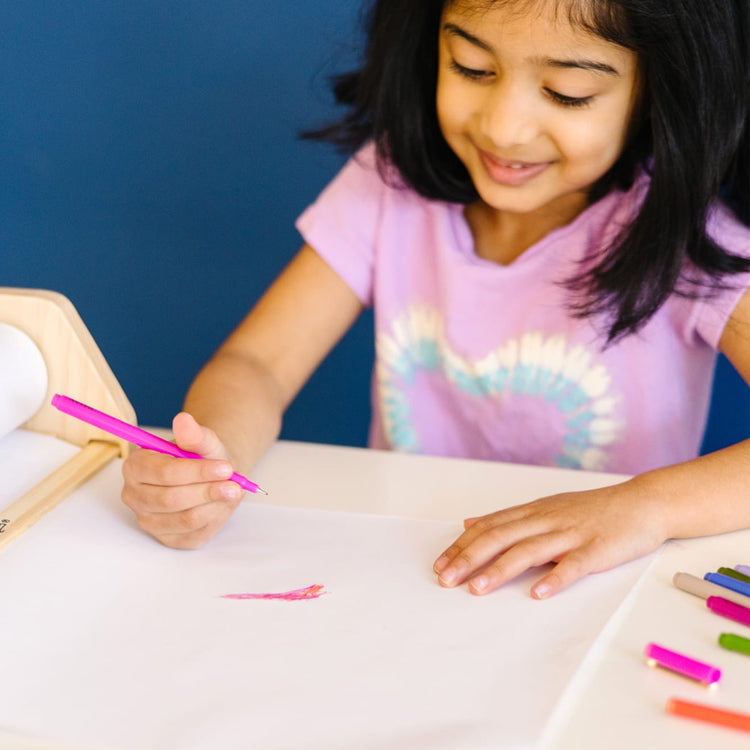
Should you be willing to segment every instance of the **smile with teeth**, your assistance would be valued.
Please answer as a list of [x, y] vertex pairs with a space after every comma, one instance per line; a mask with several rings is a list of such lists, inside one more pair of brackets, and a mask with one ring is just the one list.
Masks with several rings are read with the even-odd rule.
[[527, 162], [516, 160], [502, 159], [480, 150], [480, 157], [487, 175], [495, 182], [506, 186], [517, 187], [536, 177], [543, 172], [550, 166], [551, 162]]
[[515, 160], [499, 157], [486, 152], [481, 152], [483, 157], [484, 158], [500, 166], [512, 168], [526, 168], [536, 166], [541, 162], [528, 162], [521, 160]]

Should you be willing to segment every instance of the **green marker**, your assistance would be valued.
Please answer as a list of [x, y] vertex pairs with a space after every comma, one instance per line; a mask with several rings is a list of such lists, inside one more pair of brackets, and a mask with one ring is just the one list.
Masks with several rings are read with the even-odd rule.
[[750, 576], [745, 575], [741, 573], [734, 569], [725, 567], [720, 567], [717, 572], [721, 574], [726, 575], [735, 579], [741, 581], [745, 583], [750, 583]]
[[722, 633], [719, 637], [718, 641], [719, 645], [728, 650], [748, 655], [750, 656], [750, 639], [738, 635], [727, 633]]

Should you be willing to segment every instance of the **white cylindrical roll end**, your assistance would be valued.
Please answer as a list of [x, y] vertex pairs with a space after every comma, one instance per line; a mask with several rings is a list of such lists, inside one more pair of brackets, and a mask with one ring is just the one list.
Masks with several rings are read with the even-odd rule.
[[10, 433], [32, 417], [44, 403], [48, 382], [47, 371], [43, 356], [31, 338], [18, 328], [5, 323], [0, 323], [0, 438]]

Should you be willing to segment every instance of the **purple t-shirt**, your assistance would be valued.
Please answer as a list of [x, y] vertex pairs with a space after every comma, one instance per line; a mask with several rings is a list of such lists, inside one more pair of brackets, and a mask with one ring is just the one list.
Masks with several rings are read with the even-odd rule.
[[[571, 277], [633, 217], [648, 181], [644, 176], [626, 193], [615, 191], [586, 209], [572, 223], [554, 230], [507, 266], [477, 257], [462, 205], [424, 199], [410, 189], [388, 186], [378, 174], [371, 144], [354, 156], [296, 223], [304, 238], [367, 305], [375, 307], [376, 359], [373, 377], [370, 446], [410, 452], [627, 473], [637, 473], [697, 456], [708, 412], [717, 345], [725, 324], [750, 279], [743, 277], [732, 281], [733, 288], [709, 300], [692, 300], [673, 295], [639, 333], [603, 348], [602, 321], [578, 320], [568, 313], [569, 293], [561, 282]], [[750, 232], [722, 208], [713, 213], [709, 232], [723, 247], [743, 255], [750, 254]]]

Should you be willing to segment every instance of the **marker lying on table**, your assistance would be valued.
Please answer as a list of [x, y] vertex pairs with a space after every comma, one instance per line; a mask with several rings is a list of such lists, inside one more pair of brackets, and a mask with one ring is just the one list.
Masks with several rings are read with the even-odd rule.
[[648, 665], [653, 667], [658, 666], [701, 683], [709, 687], [715, 687], [721, 678], [721, 670], [709, 664], [698, 661], [680, 653], [671, 650], [654, 643], [649, 643], [646, 647], [644, 653]]
[[750, 597], [750, 584], [745, 583], [732, 577], [718, 573], [707, 573], [704, 577], [705, 580], [744, 595]]
[[730, 590], [718, 585], [684, 572], [677, 572], [672, 579], [675, 587], [706, 600], [709, 596], [718, 596], [734, 602], [743, 606], [750, 605], [750, 598], [742, 594]]
[[750, 639], [731, 633], [721, 633], [718, 639], [718, 642], [720, 646], [728, 650], [750, 656]]
[[745, 625], [750, 626], [750, 608], [739, 605], [722, 597], [709, 596], [706, 601], [707, 607], [717, 614]]
[[[200, 455], [183, 450], [173, 443], [146, 431], [63, 395], [57, 394], [51, 399], [52, 406], [67, 414], [145, 449], [151, 450], [178, 458], [201, 459], [206, 458]], [[242, 475], [235, 472], [228, 478], [247, 491], [254, 493], [269, 494], [259, 486]]]
[[750, 732], [750, 714], [741, 713], [711, 706], [672, 698], [668, 702], [666, 708], [667, 712], [674, 715], [690, 718], [743, 731]]
[[718, 567], [717, 573], [728, 576], [729, 577], [750, 584], [750, 576], [746, 575], [738, 570], [726, 567]]

